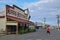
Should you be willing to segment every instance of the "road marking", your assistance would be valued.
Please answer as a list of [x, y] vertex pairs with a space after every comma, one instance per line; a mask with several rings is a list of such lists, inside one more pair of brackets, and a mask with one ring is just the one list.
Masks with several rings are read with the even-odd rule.
[[[34, 40], [32, 39], [26, 39], [29, 40]], [[43, 40], [41, 39], [35, 39], [38, 40]]]
[[41, 39], [35, 39], [38, 40], [43, 40]]

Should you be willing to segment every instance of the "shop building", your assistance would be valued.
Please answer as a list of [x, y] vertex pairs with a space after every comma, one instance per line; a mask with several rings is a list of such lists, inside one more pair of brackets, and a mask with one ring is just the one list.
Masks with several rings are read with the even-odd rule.
[[1, 30], [6, 32], [7, 33], [14, 33], [18, 34], [18, 31], [22, 29], [25, 30], [26, 28], [30, 28], [30, 27], [34, 28], [35, 24], [32, 22], [28, 20], [30, 19], [29, 10], [27, 9], [24, 10], [20, 8], [15, 5], [11, 6], [7, 5], [6, 6], [3, 11], [3, 12], [5, 15], [0, 17], [0, 21], [1, 19], [0, 24]]

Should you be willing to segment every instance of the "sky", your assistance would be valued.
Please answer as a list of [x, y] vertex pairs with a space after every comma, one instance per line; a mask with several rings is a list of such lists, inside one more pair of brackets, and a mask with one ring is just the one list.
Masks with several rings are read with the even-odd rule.
[[46, 24], [55, 25], [53, 26], [57, 25], [57, 16], [55, 15], [60, 15], [60, 0], [0, 0], [0, 8], [2, 8], [6, 5], [5, 4], [11, 5], [12, 6], [14, 4], [19, 7], [23, 9], [24, 9], [28, 8], [29, 10], [30, 16], [31, 14], [31, 19], [30, 20], [34, 22], [42, 22], [43, 23], [45, 17], [46, 19]]

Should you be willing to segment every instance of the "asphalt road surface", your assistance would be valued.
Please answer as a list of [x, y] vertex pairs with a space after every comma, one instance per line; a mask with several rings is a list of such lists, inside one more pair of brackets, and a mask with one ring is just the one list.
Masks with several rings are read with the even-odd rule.
[[51, 30], [51, 34], [49, 35], [47, 34], [45, 29], [40, 29], [36, 31], [36, 32], [24, 34], [22, 35], [8, 35], [0, 37], [0, 40], [60, 40], [60, 31], [55, 30]]

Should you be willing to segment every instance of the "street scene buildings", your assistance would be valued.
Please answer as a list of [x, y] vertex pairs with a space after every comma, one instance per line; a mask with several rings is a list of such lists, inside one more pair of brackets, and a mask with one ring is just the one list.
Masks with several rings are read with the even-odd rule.
[[[27, 9], [24, 10], [16, 6], [17, 5], [9, 6], [9, 5], [6, 5], [4, 10], [2, 11], [5, 15], [4, 16], [0, 16], [0, 30], [3, 30], [1, 32], [3, 32], [3, 31], [7, 33], [15, 33], [18, 34], [18, 32], [19, 30], [24, 30], [28, 28], [31, 28], [31, 27], [34, 28], [35, 25], [34, 24], [33, 22], [29, 21], [30, 18], [30, 15], [29, 15], [29, 10]], [[3, 11], [4, 11], [4, 12]]]
[[60, 40], [60, 3], [59, 5], [60, 1], [60, 0], [0, 0], [0, 40]]

